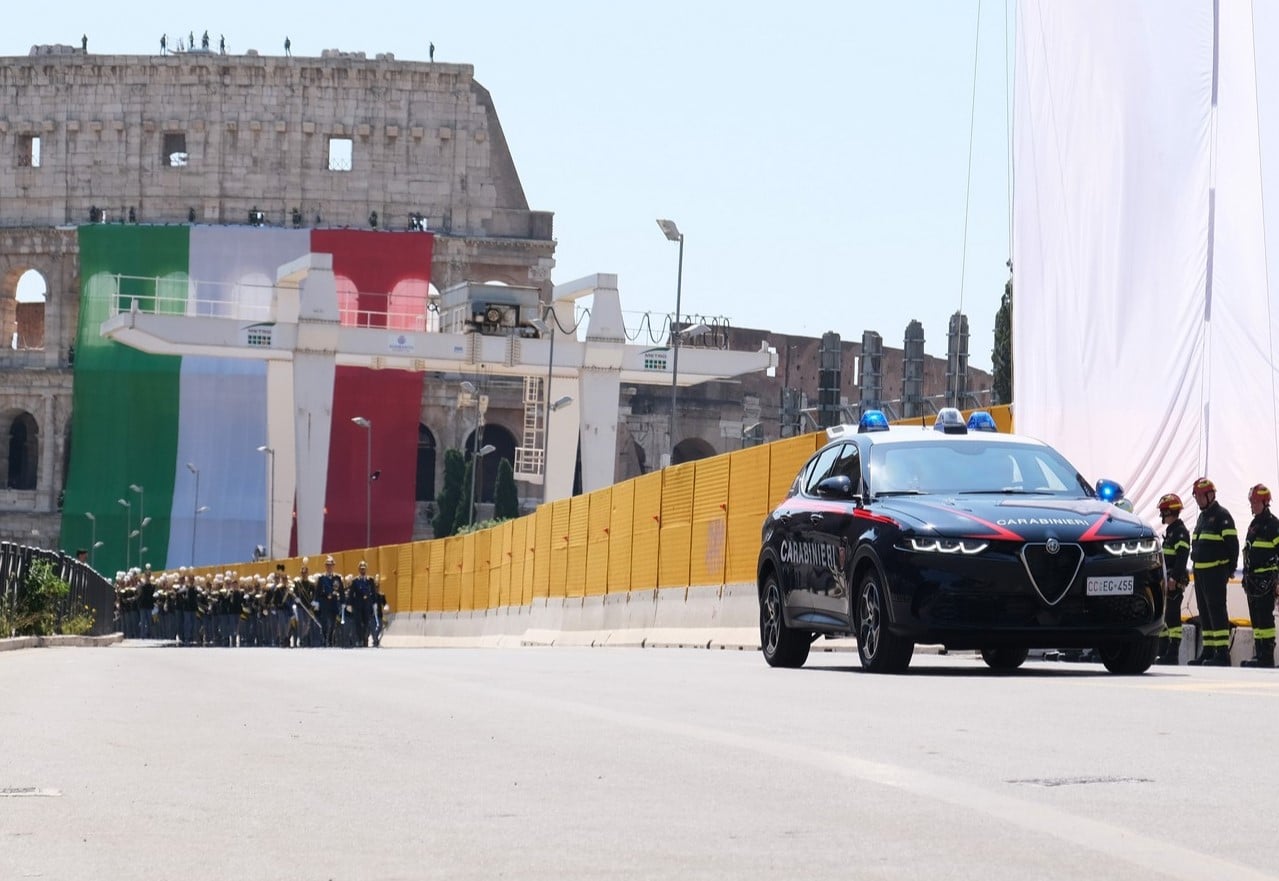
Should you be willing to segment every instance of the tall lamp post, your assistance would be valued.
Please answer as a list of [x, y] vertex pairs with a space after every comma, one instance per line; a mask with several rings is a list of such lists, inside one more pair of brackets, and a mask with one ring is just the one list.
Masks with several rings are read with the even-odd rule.
[[126, 570], [131, 568], [131, 546], [132, 542], [131, 517], [131, 504], [129, 500], [120, 497], [117, 502], [126, 509], [126, 540], [125, 544], [126, 552]]
[[200, 470], [192, 463], [188, 462], [185, 467], [194, 475], [195, 483], [195, 492], [193, 506], [193, 514], [191, 536], [191, 548], [189, 564], [194, 567], [197, 525], [199, 509], [199, 486]]
[[474, 384], [468, 381], [461, 381], [461, 389], [475, 399], [476, 408], [476, 425], [472, 445], [472, 471], [469, 495], [469, 502], [467, 522], [468, 527], [474, 520], [476, 470], [478, 466], [480, 441], [482, 430], [482, 422], [483, 416], [480, 397]]
[[357, 416], [350, 419], [353, 423], [363, 429], [366, 434], [366, 468], [365, 472], [366, 478], [366, 538], [365, 545], [366, 549], [371, 546], [371, 490], [373, 479], [373, 474], [371, 466], [372, 428], [371, 420], [361, 416]]
[[90, 521], [91, 525], [90, 558], [90, 566], [93, 566], [94, 551], [97, 545], [96, 536], [96, 516], [91, 512], [85, 512], [86, 518]]
[[145, 526], [151, 521], [145, 516], [144, 493], [144, 487], [137, 484], [130, 484], [129, 489], [139, 495], [139, 524], [138, 533], [139, 555], [139, 567], [144, 566], [144, 561], [143, 557], [144, 551], [144, 532]]
[[674, 449], [677, 442], [677, 389], [679, 346], [679, 335], [675, 330], [680, 318], [682, 286], [682, 267], [684, 248], [684, 236], [673, 221], [666, 219], [658, 219], [657, 224], [667, 239], [678, 243], [679, 247], [675, 312], [671, 327], [672, 369], [670, 441], [670, 459], [673, 464]]
[[256, 448], [258, 452], [266, 454], [269, 459], [269, 478], [268, 501], [268, 535], [267, 548], [269, 556], [274, 557], [274, 507], [275, 485], [275, 450], [267, 445], [261, 445]]

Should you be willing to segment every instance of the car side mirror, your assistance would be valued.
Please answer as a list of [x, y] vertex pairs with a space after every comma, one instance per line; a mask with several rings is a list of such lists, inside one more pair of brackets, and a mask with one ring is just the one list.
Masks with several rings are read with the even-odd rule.
[[823, 479], [818, 483], [816, 488], [817, 494], [825, 497], [843, 499], [852, 499], [855, 495], [851, 478], [846, 475], [838, 475]]

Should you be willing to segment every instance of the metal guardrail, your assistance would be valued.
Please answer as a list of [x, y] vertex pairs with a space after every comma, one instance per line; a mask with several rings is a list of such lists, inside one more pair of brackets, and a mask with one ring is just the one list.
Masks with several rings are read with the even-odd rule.
[[114, 632], [114, 588], [107, 579], [87, 564], [63, 553], [10, 542], [0, 542], [0, 595], [12, 603], [23, 594], [27, 575], [34, 561], [44, 560], [50, 563], [54, 574], [69, 585], [70, 589], [67, 595], [59, 604], [56, 615], [59, 624], [75, 610], [87, 607], [93, 611], [94, 623], [89, 635], [100, 636]]
[[[172, 316], [225, 318], [245, 322], [269, 324], [275, 320], [275, 288], [271, 284], [247, 282], [211, 282], [179, 277], [147, 277], [112, 274], [115, 289], [109, 297], [108, 314], [111, 318], [126, 312]], [[354, 298], [339, 291], [339, 324], [349, 327], [365, 327], [412, 332], [439, 332], [439, 314], [419, 298], [407, 298], [422, 307], [412, 311], [344, 308], [344, 302], [354, 302]], [[363, 298], [385, 298], [389, 304], [394, 298], [388, 294], [373, 294], [365, 292]]]

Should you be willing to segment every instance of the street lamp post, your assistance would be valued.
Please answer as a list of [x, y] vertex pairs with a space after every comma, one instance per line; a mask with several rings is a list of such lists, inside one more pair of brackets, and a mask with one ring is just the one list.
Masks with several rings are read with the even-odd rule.
[[462, 381], [461, 388], [475, 399], [476, 405], [476, 425], [472, 445], [472, 470], [469, 497], [469, 503], [467, 521], [468, 526], [474, 522], [475, 508], [475, 497], [476, 471], [478, 467], [480, 440], [482, 429], [482, 415], [480, 398], [475, 385], [468, 381]]
[[129, 489], [139, 495], [139, 526], [138, 530], [139, 558], [139, 567], [144, 566], [144, 561], [143, 557], [144, 551], [144, 528], [150, 521], [145, 515], [144, 492], [144, 487], [137, 484], [130, 484]]
[[258, 452], [266, 454], [269, 459], [269, 467], [268, 512], [268, 537], [267, 546], [269, 555], [274, 557], [274, 507], [275, 485], [275, 450], [267, 445], [261, 445], [256, 448]]
[[675, 330], [680, 318], [682, 287], [682, 267], [684, 248], [684, 236], [673, 221], [660, 218], [657, 223], [667, 239], [678, 243], [679, 247], [675, 312], [671, 327], [672, 371], [670, 439], [670, 459], [673, 464], [674, 449], [677, 442], [677, 390], [679, 347], [679, 335]]
[[117, 502], [126, 509], [126, 540], [125, 544], [126, 552], [126, 571], [131, 567], [131, 546], [132, 542], [131, 519], [131, 504], [129, 500], [120, 497]]
[[91, 512], [85, 512], [86, 518], [90, 521], [91, 525], [90, 558], [90, 566], [93, 567], [94, 551], [97, 547], [96, 532], [96, 516]]
[[197, 526], [199, 507], [199, 486], [200, 470], [192, 463], [188, 462], [185, 467], [194, 475], [195, 483], [195, 492], [193, 506], [193, 516], [191, 534], [191, 549], [189, 561], [190, 566], [194, 566]]
[[366, 538], [365, 545], [366, 549], [371, 546], [371, 490], [373, 479], [373, 474], [371, 466], [372, 428], [371, 420], [361, 416], [357, 416], [350, 419], [353, 423], [363, 429], [366, 434], [366, 468], [365, 472], [366, 478]]

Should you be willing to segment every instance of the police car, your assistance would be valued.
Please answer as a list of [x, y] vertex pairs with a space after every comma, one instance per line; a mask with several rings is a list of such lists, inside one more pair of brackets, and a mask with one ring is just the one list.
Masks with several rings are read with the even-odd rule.
[[1051, 446], [1030, 438], [998, 433], [989, 413], [977, 413], [966, 423], [957, 409], [942, 409], [933, 428], [890, 426], [882, 413], [868, 410], [858, 425], [828, 429], [829, 441], [802, 467], [786, 498], [765, 520], [758, 566], [761, 645], [771, 666], [802, 667], [817, 636], [855, 636], [862, 667], [870, 672], [900, 672], [909, 665], [916, 643], [979, 650], [987, 665], [999, 669], [1019, 668], [1032, 648], [1093, 648], [1109, 671], [1121, 674], [1145, 673], [1156, 656], [1165, 603], [1161, 545], [1150, 526], [1115, 504], [1123, 490], [1111, 480], [1091, 485]]

